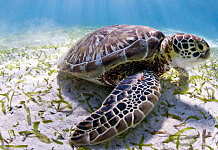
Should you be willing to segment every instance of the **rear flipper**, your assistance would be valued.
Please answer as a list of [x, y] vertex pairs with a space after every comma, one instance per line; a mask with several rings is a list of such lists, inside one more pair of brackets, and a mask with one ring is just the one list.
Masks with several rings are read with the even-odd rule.
[[71, 136], [70, 143], [72, 145], [91, 145], [101, 143], [106, 141], [117, 135], [121, 134], [129, 128], [134, 127], [141, 122], [154, 107], [154, 104], [158, 101], [160, 94], [160, 85], [158, 77], [154, 73], [150, 71], [145, 71], [145, 72], [130, 76], [120, 82], [112, 92], [105, 100], [102, 105], [98, 110], [94, 112], [87, 118], [76, 126]]

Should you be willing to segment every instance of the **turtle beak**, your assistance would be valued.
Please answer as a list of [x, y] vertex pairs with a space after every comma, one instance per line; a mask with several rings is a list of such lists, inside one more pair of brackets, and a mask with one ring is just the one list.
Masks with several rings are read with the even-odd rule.
[[200, 58], [207, 59], [210, 55], [210, 49], [207, 49], [206, 52], [200, 55]]

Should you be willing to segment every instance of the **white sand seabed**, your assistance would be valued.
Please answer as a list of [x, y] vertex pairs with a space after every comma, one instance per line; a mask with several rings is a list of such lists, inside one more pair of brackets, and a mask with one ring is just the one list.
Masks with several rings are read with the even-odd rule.
[[[72, 149], [68, 143], [69, 135], [69, 130], [77, 123], [88, 116], [89, 112], [96, 110], [100, 105], [110, 90], [82, 81], [73, 81], [68, 75], [62, 74], [58, 74], [57, 65], [57, 61], [60, 56], [69, 49], [70, 40], [64, 40], [64, 44], [56, 46], [30, 46], [16, 49], [15, 52], [0, 53], [0, 114], [1, 118], [0, 123], [0, 140], [1, 142], [0, 149], [24, 149], [28, 150], [32, 149], [39, 150], [43, 149], [64, 150], [70, 150]], [[217, 80], [218, 64], [216, 61], [208, 61], [208, 66], [196, 68], [189, 72], [189, 79], [188, 83], [183, 80], [181, 86], [174, 71], [163, 77], [162, 82], [163, 91], [159, 102], [154, 109], [142, 123], [135, 128], [120, 136], [114, 139], [109, 143], [95, 146], [83, 147], [83, 149], [125, 149], [130, 148], [150, 150], [155, 149], [161, 150], [165, 149], [169, 150], [180, 149], [178, 150], [197, 149], [218, 149], [218, 91], [217, 93], [218, 84]], [[184, 90], [185, 84], [188, 84], [189, 90]], [[175, 93], [179, 88], [180, 94]]]

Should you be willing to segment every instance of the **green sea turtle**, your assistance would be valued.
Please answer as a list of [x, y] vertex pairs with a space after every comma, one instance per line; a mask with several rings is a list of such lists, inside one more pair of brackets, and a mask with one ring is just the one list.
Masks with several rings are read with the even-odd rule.
[[209, 57], [210, 53], [210, 48], [206, 41], [201, 38], [191, 34], [178, 33], [170, 36], [166, 36], [161, 32], [150, 27], [134, 25], [115, 25], [113, 26], [103, 27], [89, 34], [74, 45], [63, 58], [59, 65], [60, 71], [68, 72], [75, 78], [85, 79], [94, 83], [113, 87], [113, 90], [104, 101], [101, 107], [85, 119], [77, 124], [72, 133], [69, 141], [71, 145], [94, 145], [108, 140], [122, 133], [128, 129], [134, 127], [142, 121], [145, 117], [154, 107], [155, 103], [159, 100], [160, 94], [160, 87], [159, 76], [168, 71], [171, 66], [180, 67], [184, 67], [193, 63], [202, 61]]

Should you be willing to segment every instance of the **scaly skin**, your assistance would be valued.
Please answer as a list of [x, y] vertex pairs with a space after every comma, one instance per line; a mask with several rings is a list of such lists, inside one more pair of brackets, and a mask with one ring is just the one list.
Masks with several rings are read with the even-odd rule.
[[160, 95], [160, 85], [158, 77], [154, 73], [150, 71], [144, 71], [143, 73], [139, 73], [135, 75], [130, 76], [122, 81], [116, 86], [112, 92], [105, 100], [102, 105], [98, 110], [94, 112], [88, 117], [77, 125], [71, 137], [70, 144], [73, 145], [88, 145], [97, 144], [108, 140], [115, 136], [120, 134], [132, 127], [133, 127], [140, 123], [145, 117], [153, 108], [155, 104], [158, 100]]

